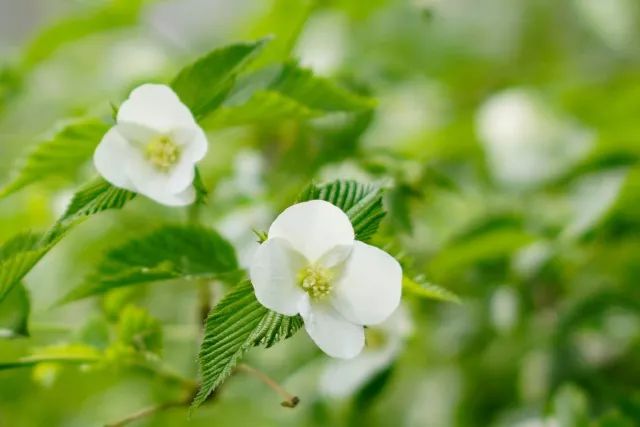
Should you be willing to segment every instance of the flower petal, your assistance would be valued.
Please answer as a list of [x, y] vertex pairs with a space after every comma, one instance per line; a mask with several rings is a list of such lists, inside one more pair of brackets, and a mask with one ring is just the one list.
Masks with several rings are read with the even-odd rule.
[[133, 90], [126, 101], [122, 103], [118, 111], [117, 118], [117, 123], [128, 122], [148, 127], [162, 133], [167, 133], [176, 128], [183, 127], [191, 127], [195, 125], [195, 120], [189, 109], [180, 100], [177, 95], [169, 86], [160, 84], [144, 84]]
[[296, 204], [288, 208], [279, 215], [272, 224], [269, 230], [269, 237], [282, 238], [289, 241], [293, 247], [305, 256], [311, 262], [315, 262], [326, 253], [337, 246], [349, 246], [353, 244], [355, 236], [353, 228], [347, 215], [339, 208], [328, 202], [321, 200], [314, 200]]
[[266, 307], [279, 313], [287, 315], [297, 315], [300, 303], [306, 294], [297, 284], [297, 273], [306, 263], [304, 257], [295, 251], [287, 241], [279, 238], [270, 238], [260, 245], [256, 251], [250, 267], [250, 276], [258, 301]]
[[208, 143], [207, 138], [202, 128], [196, 125], [196, 126], [185, 128], [176, 128], [171, 132], [171, 136], [178, 145], [182, 146], [182, 151], [181, 155], [192, 162], [198, 162], [206, 155], [208, 148]]
[[102, 177], [114, 186], [132, 191], [137, 191], [127, 174], [127, 168], [122, 166], [127, 160], [131, 152], [135, 151], [118, 131], [116, 127], [112, 127], [103, 137], [100, 143], [96, 149], [93, 156], [94, 164], [97, 170]]
[[363, 348], [365, 340], [364, 329], [362, 326], [351, 323], [333, 308], [330, 304], [322, 303], [310, 303], [308, 297], [305, 297], [305, 303], [301, 304], [300, 313], [304, 321], [305, 329], [311, 338], [321, 350], [330, 356], [338, 358], [349, 359], [359, 355]]
[[370, 325], [382, 322], [393, 313], [400, 303], [402, 283], [402, 270], [397, 260], [379, 248], [356, 241], [350, 256], [345, 263], [342, 271], [334, 283], [334, 291], [332, 301], [333, 306], [348, 320], [361, 325]]

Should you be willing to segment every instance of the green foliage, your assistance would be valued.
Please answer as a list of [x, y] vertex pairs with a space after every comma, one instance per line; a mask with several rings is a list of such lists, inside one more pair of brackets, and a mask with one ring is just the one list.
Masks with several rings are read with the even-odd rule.
[[194, 63], [182, 69], [173, 81], [171, 85], [182, 101], [190, 108], [194, 115], [198, 118], [219, 105], [232, 87], [236, 76], [248, 63], [251, 57], [262, 48], [267, 41], [263, 39], [252, 43], [240, 43], [216, 49]]
[[31, 233], [22, 233], [5, 242], [0, 248], [0, 305], [12, 290], [47, 252], [56, 242], [56, 240], [47, 239], [39, 235]]
[[376, 232], [382, 219], [385, 215], [382, 200], [383, 190], [380, 186], [362, 184], [352, 180], [338, 180], [329, 183], [321, 184], [312, 184], [306, 188], [298, 198], [299, 202], [317, 199], [325, 200], [341, 208], [351, 220], [357, 239], [363, 241], [369, 240]]
[[101, 178], [96, 178], [81, 188], [73, 197], [65, 212], [58, 221], [57, 226], [61, 227], [69, 224], [73, 222], [109, 209], [121, 209], [126, 203], [134, 198], [136, 194], [126, 190], [115, 187]]
[[144, 0], [115, 0], [107, 2], [105, 6], [81, 12], [76, 15], [64, 18], [50, 25], [40, 32], [28, 45], [23, 56], [23, 67], [30, 68], [46, 59], [64, 45], [86, 36], [115, 28], [133, 25], [136, 21], [141, 7], [145, 2]]
[[106, 124], [93, 118], [75, 120], [64, 126], [49, 139], [39, 144], [29, 153], [16, 170], [12, 179], [0, 189], [0, 198], [4, 197], [23, 188], [32, 183], [51, 177], [72, 177], [76, 175], [79, 168], [85, 164], [91, 157], [97, 145], [108, 128]]
[[101, 357], [101, 353], [93, 347], [80, 344], [66, 344], [62, 345], [56, 345], [34, 349], [30, 355], [13, 362], [0, 362], [0, 371], [10, 369], [32, 367], [44, 363], [53, 363], [79, 365], [95, 363], [99, 361]]
[[410, 294], [423, 298], [444, 301], [457, 303], [461, 303], [460, 297], [451, 291], [435, 284], [419, 282], [405, 275], [403, 277], [403, 289]]
[[279, 341], [291, 337], [302, 325], [301, 319], [297, 316], [293, 318], [274, 313], [263, 306], [256, 300], [251, 282], [243, 282], [237, 286], [220, 301], [210, 314], [206, 323], [205, 335], [201, 348], [199, 357], [202, 382], [201, 387], [193, 402], [193, 407], [197, 407], [204, 403], [210, 395], [231, 373], [238, 362], [251, 347], [258, 345], [269, 347]]
[[0, 338], [4, 338], [25, 337], [29, 335], [28, 326], [28, 322], [30, 311], [30, 301], [28, 293], [23, 284], [19, 283], [10, 290], [0, 305]]
[[372, 99], [357, 95], [337, 85], [328, 79], [316, 76], [309, 70], [301, 67], [294, 63], [286, 63], [274, 71], [270, 68], [258, 71], [245, 79], [241, 84], [237, 94], [231, 96], [230, 100], [207, 116], [201, 123], [207, 128], [214, 128], [254, 124], [273, 124], [286, 120], [303, 121], [332, 113], [354, 113], [369, 110], [375, 107], [375, 103]]
[[144, 309], [140, 307], [129, 305], [121, 312], [118, 324], [118, 343], [122, 344], [131, 348], [138, 352], [147, 352], [159, 354], [162, 349], [162, 336], [161, 323]]
[[233, 247], [216, 232], [204, 227], [192, 225], [193, 226], [165, 226], [143, 237], [132, 240], [109, 251], [93, 273], [88, 276], [83, 285], [74, 290], [64, 300], [70, 301], [103, 293], [115, 288], [162, 280], [179, 278], [190, 279], [214, 279], [235, 272], [238, 267]]

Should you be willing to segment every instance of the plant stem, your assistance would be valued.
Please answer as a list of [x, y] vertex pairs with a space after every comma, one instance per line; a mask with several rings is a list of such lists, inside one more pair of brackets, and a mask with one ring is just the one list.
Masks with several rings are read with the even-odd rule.
[[278, 383], [266, 374], [259, 370], [244, 363], [242, 363], [237, 366], [237, 371], [242, 371], [251, 375], [252, 375], [261, 381], [286, 400], [280, 403], [284, 407], [293, 408], [297, 406], [300, 400], [298, 397], [293, 395], [288, 392]]
[[189, 405], [191, 399], [183, 399], [179, 400], [167, 402], [157, 405], [148, 407], [143, 409], [128, 416], [120, 420], [110, 424], [106, 424], [105, 427], [121, 427], [135, 421], [157, 413], [169, 409], [179, 407], [184, 407]]

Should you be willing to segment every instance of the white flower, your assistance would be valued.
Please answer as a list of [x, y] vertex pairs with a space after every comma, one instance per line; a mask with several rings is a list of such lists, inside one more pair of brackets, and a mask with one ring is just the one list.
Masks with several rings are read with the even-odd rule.
[[358, 357], [348, 360], [330, 360], [326, 365], [320, 377], [319, 387], [322, 393], [330, 397], [341, 398], [351, 395], [360, 388], [371, 378], [389, 366], [397, 357], [403, 349], [406, 338], [411, 334], [413, 327], [408, 313], [404, 306], [400, 305], [396, 311], [386, 320], [379, 325], [366, 329], [366, 346], [364, 350]]
[[162, 204], [173, 206], [181, 206], [191, 204], [195, 199], [195, 191], [193, 185], [195, 163], [202, 159], [206, 153], [208, 146], [206, 137], [203, 131], [198, 125], [189, 109], [167, 85], [145, 84], [133, 90], [128, 99], [119, 107], [116, 123], [104, 136], [94, 154], [94, 163], [99, 173], [114, 186], [142, 194]]
[[349, 219], [341, 209], [325, 201], [313, 200], [291, 206], [279, 215], [269, 229], [268, 238], [257, 250], [250, 269], [250, 274], [257, 298], [264, 306], [281, 314], [290, 315], [300, 314], [304, 321], [305, 329], [315, 343], [328, 355], [341, 358], [352, 358], [360, 353], [364, 345], [365, 338], [363, 325], [374, 325], [382, 322], [393, 313], [399, 304], [401, 295], [402, 270], [398, 262], [387, 253], [377, 248], [355, 240], [354, 231]]

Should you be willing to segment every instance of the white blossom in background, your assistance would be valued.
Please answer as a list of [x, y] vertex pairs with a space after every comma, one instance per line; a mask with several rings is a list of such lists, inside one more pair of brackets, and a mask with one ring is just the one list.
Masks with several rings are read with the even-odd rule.
[[479, 108], [476, 118], [476, 132], [485, 150], [491, 171], [497, 181], [508, 187], [530, 187], [556, 177], [578, 161], [589, 149], [593, 140], [593, 134], [572, 121], [561, 118], [550, 112], [548, 107], [531, 92], [523, 89], [510, 89], [492, 96]]
[[338, 398], [350, 396], [377, 374], [389, 366], [397, 358], [404, 347], [405, 341], [412, 331], [412, 324], [408, 313], [404, 306], [400, 305], [396, 311], [384, 322], [379, 325], [367, 328], [365, 333], [366, 337], [366, 346], [362, 353], [353, 359], [345, 360], [330, 360], [321, 374], [319, 386], [321, 393], [328, 396]]
[[346, 48], [349, 44], [349, 24], [344, 14], [336, 12], [321, 12], [313, 14], [304, 28], [295, 49], [295, 53], [303, 67], [311, 68], [318, 75], [329, 75], [337, 71], [344, 59]]
[[399, 305], [401, 295], [402, 269], [394, 258], [380, 249], [356, 240], [354, 230], [348, 217], [342, 210], [328, 202], [320, 200], [313, 200], [291, 206], [281, 213], [272, 224], [268, 233], [268, 238], [257, 250], [250, 268], [250, 275], [257, 299], [266, 307], [279, 313], [290, 316], [300, 314], [304, 321], [304, 326], [311, 339], [329, 356], [341, 358], [353, 358], [362, 351], [365, 341], [364, 326], [379, 324], [388, 318]]
[[157, 84], [145, 84], [133, 90], [128, 98], [119, 108], [115, 125], [105, 134], [94, 154], [94, 163], [99, 173], [114, 186], [142, 194], [159, 203], [170, 206], [181, 206], [191, 204], [196, 199], [193, 184], [195, 173], [195, 164], [205, 156], [208, 146], [206, 137], [191, 113], [169, 86]]

